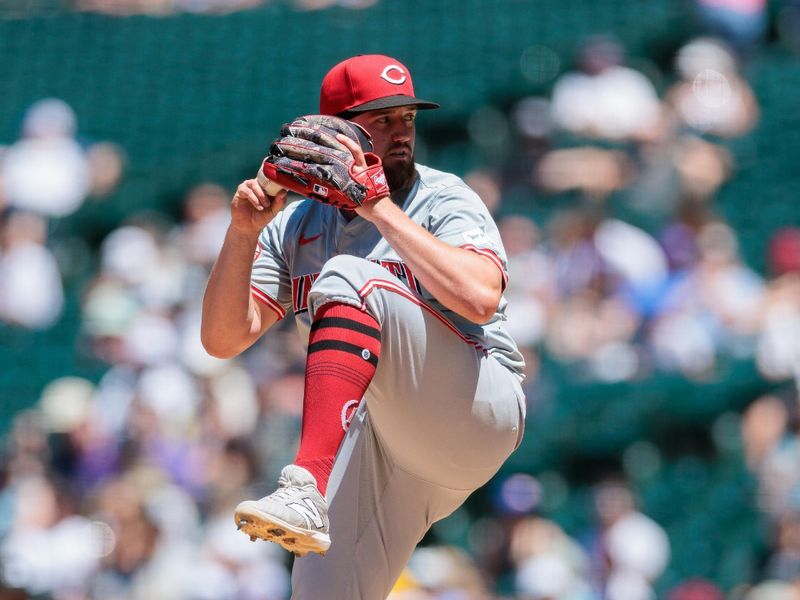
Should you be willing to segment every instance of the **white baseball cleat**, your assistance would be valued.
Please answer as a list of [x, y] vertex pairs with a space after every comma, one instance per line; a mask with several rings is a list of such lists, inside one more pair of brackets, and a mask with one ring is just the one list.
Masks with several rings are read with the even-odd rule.
[[275, 492], [257, 501], [243, 501], [237, 507], [234, 515], [237, 528], [249, 536], [251, 540], [260, 539], [277, 543], [300, 558], [311, 552], [317, 552], [324, 556], [330, 545], [328, 512], [326, 501], [317, 489], [316, 481], [312, 474], [304, 468], [294, 465], [288, 465], [282, 469], [278, 482], [279, 487]]

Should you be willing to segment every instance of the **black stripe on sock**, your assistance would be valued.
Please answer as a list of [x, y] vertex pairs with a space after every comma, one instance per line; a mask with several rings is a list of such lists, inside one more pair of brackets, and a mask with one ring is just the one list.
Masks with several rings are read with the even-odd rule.
[[364, 334], [380, 341], [381, 339], [381, 333], [379, 329], [344, 317], [324, 317], [313, 322], [310, 330], [312, 334], [320, 328], [336, 327]]
[[[308, 354], [325, 350], [336, 350], [353, 354], [363, 358], [362, 351], [365, 349], [361, 346], [338, 340], [321, 340], [308, 346]], [[374, 353], [370, 353], [370, 357], [365, 360], [377, 368], [378, 358]]]

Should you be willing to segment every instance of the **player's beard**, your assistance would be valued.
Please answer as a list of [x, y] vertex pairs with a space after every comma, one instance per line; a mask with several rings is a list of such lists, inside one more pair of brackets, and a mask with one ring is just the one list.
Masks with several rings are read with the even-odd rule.
[[384, 163], [384, 170], [389, 187], [393, 192], [405, 190], [410, 188], [413, 182], [415, 175], [415, 158], [412, 153], [408, 161], [393, 161], [390, 163]]

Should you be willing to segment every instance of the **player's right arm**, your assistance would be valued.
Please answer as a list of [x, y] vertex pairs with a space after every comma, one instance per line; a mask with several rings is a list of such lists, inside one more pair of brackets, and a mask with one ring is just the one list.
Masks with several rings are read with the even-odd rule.
[[254, 178], [243, 182], [238, 186], [231, 203], [231, 221], [220, 253], [211, 271], [203, 300], [201, 328], [201, 342], [208, 353], [219, 358], [229, 358], [239, 354], [249, 347], [271, 326], [280, 319], [276, 313], [255, 300], [251, 293], [251, 274], [254, 255], [261, 232], [283, 207], [286, 199], [286, 191], [281, 191], [275, 196], [268, 196]]

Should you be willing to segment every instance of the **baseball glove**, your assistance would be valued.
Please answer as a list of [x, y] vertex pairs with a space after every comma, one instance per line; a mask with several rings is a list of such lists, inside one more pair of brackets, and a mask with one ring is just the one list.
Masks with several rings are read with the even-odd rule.
[[[337, 117], [322, 115], [309, 115], [298, 118], [282, 127], [279, 138], [272, 143], [269, 155], [264, 159], [259, 175], [260, 181], [266, 179], [284, 188], [299, 194], [342, 209], [352, 210], [371, 200], [387, 195], [389, 191], [380, 157], [371, 152], [373, 148], [369, 134], [357, 124]], [[359, 173], [354, 172], [355, 160], [350, 150], [335, 138], [338, 133], [343, 134], [359, 144], [364, 151], [367, 168]]]

